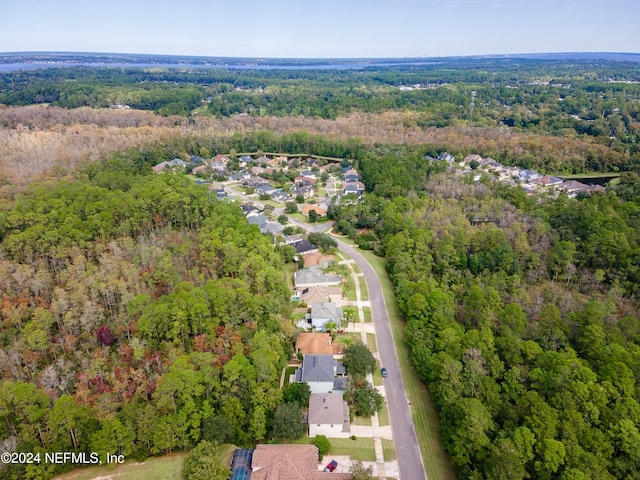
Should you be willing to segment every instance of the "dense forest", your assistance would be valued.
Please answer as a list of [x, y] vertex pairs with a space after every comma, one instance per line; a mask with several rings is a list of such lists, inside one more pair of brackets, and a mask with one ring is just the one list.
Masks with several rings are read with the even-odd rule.
[[[109, 452], [136, 458], [190, 448], [205, 440], [246, 445], [266, 437], [278, 405], [283, 402], [278, 377], [291, 348], [293, 324], [289, 319], [289, 292], [283, 276], [283, 261], [268, 239], [247, 223], [238, 206], [209, 199], [208, 189], [181, 175], [149, 175], [149, 167], [115, 156], [107, 162], [91, 164], [71, 178], [36, 182], [14, 199], [5, 199], [0, 214], [0, 290], [1, 294], [0, 365], [0, 433], [4, 451], [43, 453], [48, 451]], [[47, 478], [68, 466], [43, 463], [11, 465], [0, 473], [6, 479]]]
[[[192, 448], [203, 440], [229, 441], [241, 446], [276, 436], [289, 405], [278, 387], [277, 376], [291, 350], [293, 331], [281, 256], [257, 229], [249, 226], [237, 207], [210, 199], [206, 188], [181, 175], [150, 175], [150, 167], [164, 160], [245, 152], [307, 153], [347, 159], [357, 166], [368, 192], [356, 205], [333, 205], [329, 212], [336, 230], [385, 258], [405, 322], [412, 359], [440, 415], [442, 440], [462, 479], [636, 479], [640, 470], [640, 316], [640, 66], [631, 62], [475, 59], [458, 64], [372, 67], [355, 70], [232, 70], [101, 68], [56, 68], [0, 74], [0, 136], [0, 436], [7, 451], [110, 451], [134, 458]], [[544, 173], [626, 172], [601, 195], [532, 199], [521, 189], [448, 175], [446, 163], [427, 159], [447, 150], [460, 159], [471, 152]], [[11, 479], [51, 477], [64, 466], [42, 465], [11, 466], [0, 474]], [[125, 105], [149, 112], [100, 108]]]
[[210, 115], [221, 117], [243, 114], [262, 116], [334, 118], [356, 112], [378, 113], [387, 111], [404, 110], [416, 112], [415, 125], [422, 128], [453, 126], [508, 126], [515, 130], [541, 134], [586, 136], [595, 138], [604, 144], [634, 154], [640, 136], [640, 68], [636, 62], [505, 59], [459, 59], [425, 64], [346, 69], [314, 70], [153, 69], [74, 67], [19, 71], [0, 74], [0, 104], [17, 106], [47, 104], [71, 108], [86, 106], [101, 108], [117, 105], [158, 112], [163, 115]]

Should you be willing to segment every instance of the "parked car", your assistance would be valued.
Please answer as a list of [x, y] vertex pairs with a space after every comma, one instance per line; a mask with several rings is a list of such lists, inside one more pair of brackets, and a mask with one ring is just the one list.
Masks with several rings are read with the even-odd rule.
[[387, 376], [387, 372], [386, 368], [383, 367], [381, 370], [381, 374], [383, 378], [386, 378]]
[[325, 467], [324, 472], [332, 472], [336, 469], [338, 464], [337, 461], [333, 460]]

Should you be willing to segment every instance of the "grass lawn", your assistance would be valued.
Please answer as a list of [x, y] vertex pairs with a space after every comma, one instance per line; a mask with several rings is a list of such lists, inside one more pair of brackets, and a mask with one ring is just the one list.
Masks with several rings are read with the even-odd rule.
[[160, 457], [152, 457], [143, 462], [128, 461], [123, 464], [114, 467], [105, 465], [93, 467], [75, 469], [65, 474], [53, 478], [57, 480], [137, 480], [141, 479], [168, 480], [182, 480], [182, 466], [187, 453], [178, 453]]
[[330, 439], [331, 445], [329, 455], [349, 455], [352, 460], [371, 461], [376, 462], [374, 442], [373, 438], [357, 438], [356, 440], [337, 438]]
[[377, 352], [377, 347], [375, 334], [371, 333], [367, 333], [367, 343], [369, 350], [373, 353]]
[[384, 460], [387, 461], [395, 461], [396, 459], [396, 454], [393, 441], [391, 440], [385, 439], [381, 439], [383, 448], [383, 452]]
[[412, 415], [425, 467], [429, 480], [455, 480], [456, 476], [451, 462], [447, 454], [442, 447], [438, 431], [439, 418], [437, 412], [431, 403], [428, 390], [413, 367], [409, 358], [409, 350], [404, 337], [404, 323], [394, 296], [394, 288], [385, 268], [385, 259], [377, 257], [371, 251], [357, 250], [369, 261], [379, 277], [383, 291], [405, 385], [409, 399], [411, 403]]
[[352, 277], [347, 277], [344, 284], [343, 291], [345, 296], [348, 301], [355, 301], [357, 300], [356, 296], [356, 292], [354, 284]]
[[295, 262], [290, 262], [292, 263], [286, 263], [284, 267], [284, 272], [286, 276], [286, 280], [287, 284], [288, 287], [293, 288], [294, 284], [294, 273], [298, 270], [297, 266]]
[[289, 382], [290, 375], [294, 374], [296, 370], [296, 367], [292, 366], [287, 366], [286, 369], [284, 379], [284, 386], [286, 386], [290, 383]]
[[361, 298], [362, 301], [368, 301], [369, 299], [368, 292], [365, 279], [364, 277], [358, 277], [359, 284], [360, 288]]
[[258, 200], [266, 205], [274, 206], [272, 207], [276, 208], [280, 208], [284, 207], [284, 204], [282, 203], [277, 202], [273, 200], [269, 199], [270, 200]]
[[374, 386], [378, 386], [383, 385], [383, 379], [381, 373], [381, 367], [378, 360], [377, 362], [376, 360], [376, 367], [372, 373]]
[[364, 321], [365, 323], [369, 323], [372, 322], [372, 317], [370, 307], [363, 307]]
[[381, 426], [385, 426], [390, 424], [389, 419], [389, 415], [388, 410], [384, 402], [381, 408], [378, 412], [378, 418], [380, 427]]
[[371, 417], [366, 417], [356, 416], [353, 423], [356, 425], [361, 426], [372, 426], [372, 422]]

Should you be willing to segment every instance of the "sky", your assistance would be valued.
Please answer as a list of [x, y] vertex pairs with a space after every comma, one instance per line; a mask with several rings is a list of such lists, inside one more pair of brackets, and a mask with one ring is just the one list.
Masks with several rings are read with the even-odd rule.
[[323, 0], [43, 0], [0, 0], [0, 52], [41, 51], [135, 53], [210, 56], [279, 58], [366, 58], [477, 55], [491, 54], [566, 52], [617, 52], [640, 53], [640, 0], [451, 0]]

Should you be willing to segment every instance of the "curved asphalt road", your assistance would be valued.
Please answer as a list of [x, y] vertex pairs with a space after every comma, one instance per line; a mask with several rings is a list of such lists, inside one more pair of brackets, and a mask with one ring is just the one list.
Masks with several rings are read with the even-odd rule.
[[353, 248], [336, 238], [339, 248], [356, 261], [366, 279], [371, 307], [372, 316], [376, 333], [381, 365], [387, 369], [388, 374], [384, 382], [397, 458], [398, 466], [401, 480], [426, 480], [427, 478], [417, 439], [404, 384], [395, 345], [392, 334], [381, 285], [376, 273], [368, 261]]

